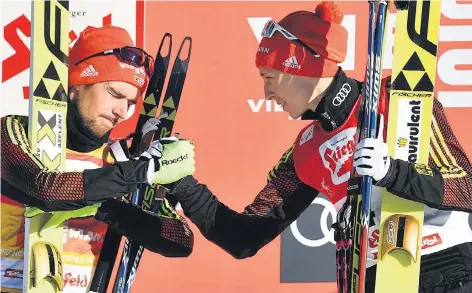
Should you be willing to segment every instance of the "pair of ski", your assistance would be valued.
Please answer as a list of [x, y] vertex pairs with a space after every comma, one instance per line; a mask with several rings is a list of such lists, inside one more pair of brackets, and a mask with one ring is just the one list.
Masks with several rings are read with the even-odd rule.
[[[436, 60], [440, 18], [440, 0], [420, 1], [393, 1], [397, 9], [396, 18], [393, 63], [390, 89], [387, 134], [387, 142], [390, 157], [415, 163], [420, 167], [428, 164], [436, 67]], [[375, 293], [386, 293], [395, 292], [414, 293], [418, 292], [423, 225], [424, 205], [399, 198], [382, 189], [382, 197], [377, 266], [375, 288]], [[337, 221], [333, 226], [335, 230], [337, 283], [339, 293], [366, 293], [366, 280], [367, 252], [371, 222], [372, 177], [368, 176], [352, 177], [347, 199], [338, 214]], [[389, 6], [389, 1], [369, 0], [369, 23], [367, 68], [358, 128], [358, 138], [377, 138], [378, 109], [384, 49]]]
[[[172, 49], [172, 37], [171, 33], [166, 33], [161, 41], [154, 64], [154, 72], [151, 77], [145, 96], [135, 132], [129, 151], [132, 157], [136, 157], [148, 149], [153, 140], [167, 137], [171, 135], [190, 60], [192, 41], [191, 37], [185, 37], [181, 44], [173, 65], [165, 95], [162, 100], [162, 105], [159, 116], [157, 115], [166, 78]], [[89, 292], [105, 293], [107, 289], [118, 252], [122, 236], [111, 229], [108, 228]], [[144, 248], [128, 239], [126, 239], [112, 293], [129, 293], [135, 278]], [[122, 198], [127, 203], [139, 206], [145, 211], [157, 212], [165, 194], [165, 189], [155, 185], [141, 189], [136, 192], [128, 194]], [[140, 136], [141, 129], [148, 119], [158, 117], [160, 121], [156, 131], [150, 135]], [[181, 57], [185, 42], [189, 42], [186, 59]], [[167, 39], [167, 50], [162, 50]]]

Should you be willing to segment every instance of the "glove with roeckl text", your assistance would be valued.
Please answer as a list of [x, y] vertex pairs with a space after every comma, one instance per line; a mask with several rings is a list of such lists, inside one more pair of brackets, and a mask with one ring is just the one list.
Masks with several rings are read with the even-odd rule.
[[195, 162], [194, 143], [188, 140], [179, 139], [174, 136], [173, 137], [161, 139], [153, 142], [148, 150], [141, 154], [137, 159], [148, 161], [147, 178], [147, 183], [150, 185], [160, 184], [160, 185], [173, 183], [189, 175], [193, 175], [195, 172]]

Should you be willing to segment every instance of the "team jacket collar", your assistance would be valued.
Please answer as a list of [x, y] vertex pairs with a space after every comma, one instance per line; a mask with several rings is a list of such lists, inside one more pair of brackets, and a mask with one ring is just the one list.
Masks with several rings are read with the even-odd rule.
[[360, 90], [362, 85], [354, 79], [348, 78], [340, 67], [332, 83], [326, 91], [325, 95], [314, 112], [309, 110], [302, 115], [301, 120], [315, 120], [319, 121], [325, 130], [330, 131], [335, 129], [344, 122], [346, 118], [349, 114], [359, 96]]

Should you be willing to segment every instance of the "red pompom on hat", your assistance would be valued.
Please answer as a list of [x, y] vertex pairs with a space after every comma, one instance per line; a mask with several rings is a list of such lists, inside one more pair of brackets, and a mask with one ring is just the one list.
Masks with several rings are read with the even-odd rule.
[[270, 68], [291, 74], [296, 75], [312, 77], [331, 77], [335, 76], [338, 70], [338, 63], [344, 62], [347, 51], [347, 42], [348, 34], [346, 29], [341, 25], [344, 15], [339, 6], [333, 1], [323, 1], [317, 5], [315, 12], [305, 11], [296, 11], [284, 17], [278, 24], [296, 37], [318, 55], [314, 55], [305, 46], [296, 40], [292, 41], [284, 37], [281, 33], [277, 32], [271, 37], [264, 37], [260, 42], [258, 51], [256, 55], [256, 66]]
[[81, 62], [80, 61], [95, 54], [109, 50], [129, 46], [135, 46], [129, 34], [124, 28], [108, 25], [100, 28], [90, 27], [82, 32], [74, 45], [69, 52], [69, 86], [91, 84], [109, 81], [121, 81], [129, 83], [141, 89], [141, 93], [143, 93], [148, 83], [148, 78], [144, 67], [135, 67], [122, 61], [113, 54], [93, 57]]
[[319, 16], [321, 18], [329, 22], [339, 24], [342, 22], [344, 15], [340, 9], [335, 2], [331, 1], [324, 1], [326, 2], [322, 2], [318, 5], [317, 6], [315, 10], [315, 14]]

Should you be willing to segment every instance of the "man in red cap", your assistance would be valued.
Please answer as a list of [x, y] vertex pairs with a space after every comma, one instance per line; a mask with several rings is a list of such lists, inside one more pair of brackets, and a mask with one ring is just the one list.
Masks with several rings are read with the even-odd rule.
[[[26, 136], [29, 117], [9, 116], [1, 118], [1, 187], [2, 251], [11, 251], [2, 255], [2, 292], [22, 292], [22, 278], [11, 272], [22, 272], [23, 266], [24, 218], [25, 205], [32, 207], [25, 215], [30, 216], [40, 212], [54, 212], [52, 225], [61, 224], [65, 219], [64, 267], [64, 292], [86, 292], [93, 268], [100, 252], [107, 226], [103, 221], [149, 249], [167, 256], [186, 256], [190, 254], [193, 244], [193, 236], [186, 223], [166, 201], [163, 206], [167, 207], [158, 213], [163, 217], [153, 216], [115, 199], [135, 190], [142, 185], [169, 184], [185, 176], [194, 174], [195, 168], [193, 142], [174, 138], [164, 141], [155, 141], [148, 150], [135, 159], [116, 162], [117, 158], [111, 154], [108, 141], [111, 130], [119, 123], [131, 116], [135, 105], [146, 89], [149, 78], [153, 71], [153, 59], [143, 50], [136, 47], [126, 30], [111, 25], [100, 28], [90, 28], [83, 32], [70, 51], [69, 60], [69, 91], [67, 120], [67, 137], [66, 172], [61, 173], [49, 172], [36, 155], [32, 153]], [[122, 213], [132, 218], [142, 214], [153, 219], [140, 222], [140, 227], [148, 225], [153, 231], [152, 235], [139, 234], [136, 228], [123, 231], [120, 222], [111, 222], [115, 213]], [[161, 164], [161, 157], [170, 160], [183, 157], [174, 164]], [[78, 287], [83, 287], [82, 291], [77, 291]]]
[[[358, 174], [372, 176], [376, 185], [372, 201], [373, 217], [369, 235], [379, 229], [380, 215], [380, 187], [386, 187], [388, 191], [401, 197], [426, 204], [424, 235], [439, 235], [440, 242], [422, 249], [422, 262], [420, 284], [420, 292], [472, 292], [472, 228], [467, 220], [469, 215], [459, 211], [472, 212], [472, 167], [463, 150], [451, 130], [439, 101], [434, 100], [434, 118], [432, 128], [431, 152], [438, 160], [430, 160], [431, 176], [418, 173], [413, 163], [389, 158], [386, 143], [381, 139], [364, 139], [356, 146], [355, 137], [361, 98], [362, 83], [346, 76], [338, 64], [344, 61], [347, 49], [347, 32], [341, 25], [343, 14], [335, 3], [326, 1], [319, 4], [314, 12], [298, 11], [289, 14], [279, 22], [269, 21], [264, 28], [256, 57], [256, 64], [263, 80], [266, 99], [275, 101], [294, 119], [300, 118], [313, 121], [301, 131], [294, 143], [269, 173], [267, 184], [243, 212], [239, 213], [226, 206], [204, 185], [191, 176], [182, 179], [171, 194], [181, 205], [186, 216], [194, 222], [204, 236], [238, 259], [250, 257], [284, 231], [314, 200], [321, 193], [325, 194], [339, 209], [345, 199], [350, 172], [353, 166]], [[367, 293], [374, 292], [377, 247], [368, 249], [368, 264]], [[382, 87], [379, 111], [387, 124], [388, 88], [389, 81], [385, 78]]]

